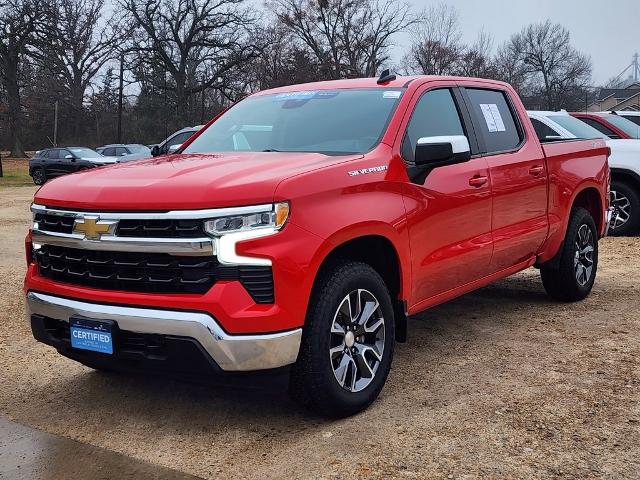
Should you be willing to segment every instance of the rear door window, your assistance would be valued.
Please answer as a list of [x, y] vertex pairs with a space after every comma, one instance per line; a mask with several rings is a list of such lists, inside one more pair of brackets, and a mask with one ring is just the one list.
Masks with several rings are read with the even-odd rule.
[[102, 155], [107, 156], [115, 156], [115, 148], [111, 147], [110, 147], [103, 149]]
[[491, 154], [515, 150], [520, 145], [524, 138], [521, 128], [506, 96], [505, 92], [496, 90], [465, 88], [470, 104], [470, 109], [474, 117], [476, 133], [484, 140], [484, 153]]

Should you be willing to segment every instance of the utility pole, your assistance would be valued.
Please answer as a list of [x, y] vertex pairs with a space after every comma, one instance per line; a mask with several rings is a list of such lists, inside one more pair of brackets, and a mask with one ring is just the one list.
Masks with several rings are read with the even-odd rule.
[[55, 102], [54, 113], [54, 126], [53, 141], [54, 147], [57, 147], [57, 142], [58, 122], [58, 107], [59, 103], [57, 99]]
[[204, 124], [205, 110], [205, 89], [204, 87], [205, 79], [203, 75], [202, 81], [203, 87], [201, 95], [201, 109], [200, 124]]
[[118, 108], [117, 131], [117, 143], [122, 143], [122, 118], [123, 96], [123, 81], [124, 59], [124, 54], [121, 54], [120, 57], [119, 85], [118, 98]]

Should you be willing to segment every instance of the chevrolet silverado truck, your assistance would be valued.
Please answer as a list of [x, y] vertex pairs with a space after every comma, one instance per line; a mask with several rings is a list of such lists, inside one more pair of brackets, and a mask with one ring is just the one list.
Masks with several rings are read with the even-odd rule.
[[25, 241], [28, 266], [24, 286], [28, 321], [36, 339], [55, 348], [60, 354], [96, 369], [168, 373], [199, 378], [255, 373], [286, 373], [292, 398], [326, 416], [346, 416], [366, 408], [379, 395], [390, 371], [395, 343], [406, 341], [409, 316], [532, 266], [539, 266], [545, 290], [556, 300], [575, 301], [585, 298], [593, 287], [598, 263], [598, 242], [609, 226], [607, 146], [603, 140], [570, 140], [542, 145], [515, 91], [507, 84], [482, 79], [386, 75], [380, 78], [332, 81], [285, 87], [256, 93], [237, 103], [188, 140], [177, 154], [82, 172], [49, 182], [36, 193], [32, 207], [33, 225]]
[[593, 127], [581, 117], [577, 117], [564, 111], [557, 112], [549, 111], [530, 111], [529, 116], [542, 143], [571, 139], [587, 139], [592, 138], [605, 140], [610, 149], [609, 164], [611, 172], [611, 196], [610, 201], [613, 212], [609, 233], [613, 235], [632, 235], [640, 232], [640, 140], [632, 139], [612, 139], [600, 130]]

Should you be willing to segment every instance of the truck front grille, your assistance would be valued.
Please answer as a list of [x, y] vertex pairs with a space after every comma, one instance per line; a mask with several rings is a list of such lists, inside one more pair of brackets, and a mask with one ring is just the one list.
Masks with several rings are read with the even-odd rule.
[[74, 222], [75, 221], [74, 217], [42, 213], [35, 213], [34, 218], [34, 222], [38, 224], [40, 229], [47, 231], [59, 233], [70, 234], [72, 233]]
[[199, 238], [207, 236], [204, 230], [204, 224], [202, 220], [193, 220], [173, 219], [161, 220], [139, 219], [121, 219], [118, 224], [117, 235], [123, 237], [167, 238]]
[[35, 258], [39, 266], [39, 271], [42, 276], [64, 283], [101, 289], [156, 293], [204, 293], [210, 289], [217, 280], [239, 280], [257, 303], [274, 303], [273, 275], [270, 267], [252, 266], [231, 266], [221, 265], [213, 256], [174, 256], [167, 254], [93, 251], [50, 245], [42, 245], [35, 253]]

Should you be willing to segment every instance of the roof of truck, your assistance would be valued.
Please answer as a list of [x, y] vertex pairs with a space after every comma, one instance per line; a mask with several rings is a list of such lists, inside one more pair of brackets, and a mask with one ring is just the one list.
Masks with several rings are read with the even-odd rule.
[[454, 82], [463, 81], [478, 81], [500, 85], [507, 85], [502, 82], [494, 80], [465, 77], [451, 76], [420, 75], [412, 76], [406, 76], [396, 75], [396, 79], [382, 83], [378, 83], [378, 78], [371, 77], [365, 78], [345, 79], [314, 82], [284, 86], [257, 92], [252, 95], [259, 95], [300, 91], [313, 90], [317, 90], [371, 88], [406, 88], [409, 84], [415, 80], [448, 81]]

